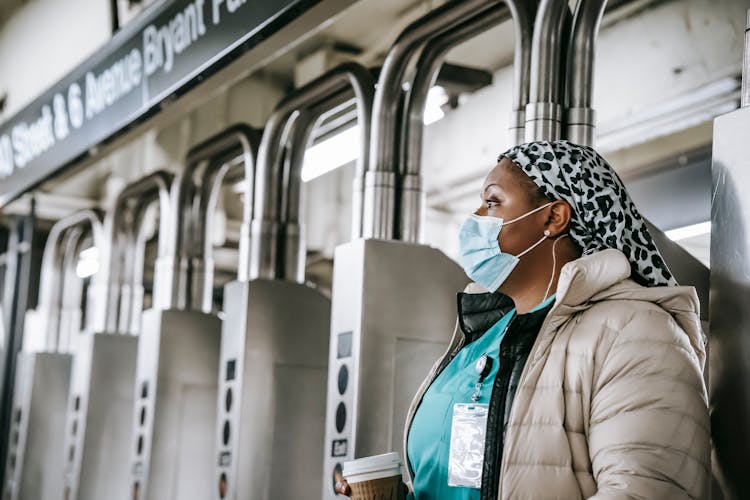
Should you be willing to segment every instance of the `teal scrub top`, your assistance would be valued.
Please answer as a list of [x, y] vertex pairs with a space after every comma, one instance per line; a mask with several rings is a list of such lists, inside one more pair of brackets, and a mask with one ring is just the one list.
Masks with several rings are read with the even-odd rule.
[[[481, 356], [486, 355], [493, 359], [492, 369], [482, 384], [480, 399], [476, 402], [488, 404], [499, 367], [498, 362], [501, 342], [515, 313], [513, 308], [478, 339], [464, 347], [460, 351], [433, 382], [424, 395], [423, 399], [414, 416], [407, 440], [407, 452], [413, 471], [413, 494], [409, 494], [409, 499], [420, 500], [480, 500], [480, 489], [448, 486], [448, 467], [453, 409], [454, 403], [470, 403], [478, 376], [475, 370], [475, 364]], [[537, 306], [532, 311], [538, 310], [548, 306], [555, 299], [554, 295]]]

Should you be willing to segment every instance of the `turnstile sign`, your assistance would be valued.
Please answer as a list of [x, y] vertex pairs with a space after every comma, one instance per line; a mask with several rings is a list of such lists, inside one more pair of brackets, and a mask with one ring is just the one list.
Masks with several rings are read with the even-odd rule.
[[146, 114], [172, 93], [183, 92], [198, 81], [197, 77], [216, 69], [235, 54], [249, 50], [321, 0], [172, 0], [160, 2], [113, 36], [110, 42], [17, 114], [0, 126], [0, 207], [22, 193]]
[[332, 449], [331, 456], [334, 457], [342, 457], [347, 455], [348, 445], [348, 439], [339, 439], [333, 441], [332, 445]]

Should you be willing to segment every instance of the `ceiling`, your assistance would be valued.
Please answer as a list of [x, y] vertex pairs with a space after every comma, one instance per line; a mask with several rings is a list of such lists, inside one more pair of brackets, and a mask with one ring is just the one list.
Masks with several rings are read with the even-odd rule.
[[10, 17], [15, 10], [24, 4], [28, 2], [28, 0], [0, 0], [0, 26], [2, 26]]

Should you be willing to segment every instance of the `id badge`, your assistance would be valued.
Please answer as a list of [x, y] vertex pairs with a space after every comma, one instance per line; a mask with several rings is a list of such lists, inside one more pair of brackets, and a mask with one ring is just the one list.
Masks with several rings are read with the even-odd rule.
[[485, 445], [488, 410], [488, 404], [468, 403], [458, 403], [454, 404], [452, 421], [448, 470], [448, 485], [454, 487], [481, 488], [481, 484]]

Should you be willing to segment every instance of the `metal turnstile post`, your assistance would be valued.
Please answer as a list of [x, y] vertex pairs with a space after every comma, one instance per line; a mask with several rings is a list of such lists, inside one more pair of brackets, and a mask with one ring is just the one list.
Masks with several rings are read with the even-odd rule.
[[79, 337], [79, 345], [73, 360], [65, 438], [66, 460], [64, 490], [57, 498], [84, 500], [123, 500], [128, 498], [130, 479], [129, 469], [132, 445], [133, 393], [142, 299], [142, 274], [145, 240], [143, 219], [150, 204], [158, 202], [161, 216], [160, 242], [166, 238], [170, 174], [159, 170], [125, 187], [116, 199], [113, 211], [107, 221], [107, 241], [96, 245], [104, 261], [89, 294], [88, 324]]
[[[456, 293], [464, 289], [468, 281], [462, 269], [439, 250], [422, 244], [421, 232], [424, 197], [421, 178], [422, 119], [427, 93], [446, 53], [455, 45], [516, 15], [517, 38], [528, 39], [529, 6], [519, 1], [497, 2], [448, 2], [414, 23], [401, 34], [387, 57], [380, 75], [374, 100], [372, 140], [365, 182], [363, 230], [357, 239], [335, 249], [334, 268], [322, 496], [324, 500], [337, 498], [334, 485], [342, 476], [342, 463], [349, 460], [393, 451], [403, 452], [403, 426], [414, 394], [436, 360], [444, 355], [456, 323]], [[522, 109], [528, 98], [528, 79], [521, 70], [516, 76], [515, 108]], [[517, 50], [517, 65], [528, 68], [529, 50]], [[407, 68], [418, 57], [416, 74], [410, 75]], [[520, 135], [520, 115], [514, 123], [514, 136]]]
[[[374, 82], [369, 72], [358, 64], [348, 63], [337, 67], [289, 95], [274, 110], [265, 129], [260, 147], [254, 201], [251, 265], [249, 276], [238, 275], [238, 280], [225, 286], [224, 303], [225, 319], [222, 331], [221, 364], [218, 405], [216, 500], [268, 500], [278, 498], [310, 498], [311, 492], [320, 491], [320, 457], [324, 444], [325, 400], [331, 301], [319, 291], [303, 283], [305, 254], [304, 233], [300, 220], [301, 169], [308, 139], [318, 120], [344, 99], [355, 97], [359, 124], [362, 128], [362, 159], [367, 149]], [[361, 208], [355, 208], [354, 221], [358, 227], [361, 218]], [[361, 187], [361, 161], [357, 184]], [[281, 152], [285, 149], [287, 157], [285, 162]], [[282, 132], [290, 129], [286, 139]]]
[[[166, 254], [158, 259], [156, 271], [161, 283], [154, 293], [154, 307], [143, 312], [137, 359], [130, 475], [130, 498], [156, 500], [169, 499], [210, 498], [218, 489], [214, 479], [217, 384], [222, 321], [212, 312], [213, 272], [212, 245], [209, 235], [218, 189], [229, 170], [238, 164], [247, 170], [252, 168], [257, 144], [256, 132], [244, 125], [236, 125], [190, 149], [184, 167], [172, 184], [169, 246]], [[241, 251], [247, 249], [248, 241], [240, 244]], [[241, 233], [249, 234], [246, 225]], [[241, 262], [240, 269], [248, 267]]]
[[445, 352], [455, 323], [456, 293], [465, 287], [467, 279], [461, 268], [438, 250], [430, 247], [394, 241], [360, 239], [338, 247], [335, 252], [325, 435], [323, 500], [336, 498], [333, 486], [340, 477], [343, 461], [394, 451], [402, 451], [403, 427], [411, 400], [433, 363]]
[[60, 221], [52, 227], [45, 247], [42, 266], [43, 279], [38, 309], [27, 311], [23, 350], [18, 354], [6, 467], [2, 498], [10, 500], [38, 499], [43, 500], [61, 498], [64, 462], [68, 456], [64, 447], [64, 432], [72, 358], [71, 349], [78, 326], [62, 321], [66, 316], [63, 306], [65, 289], [80, 291], [80, 284], [69, 281], [76, 275], [72, 272], [80, 241], [99, 223], [98, 215], [90, 211], [82, 211]]

